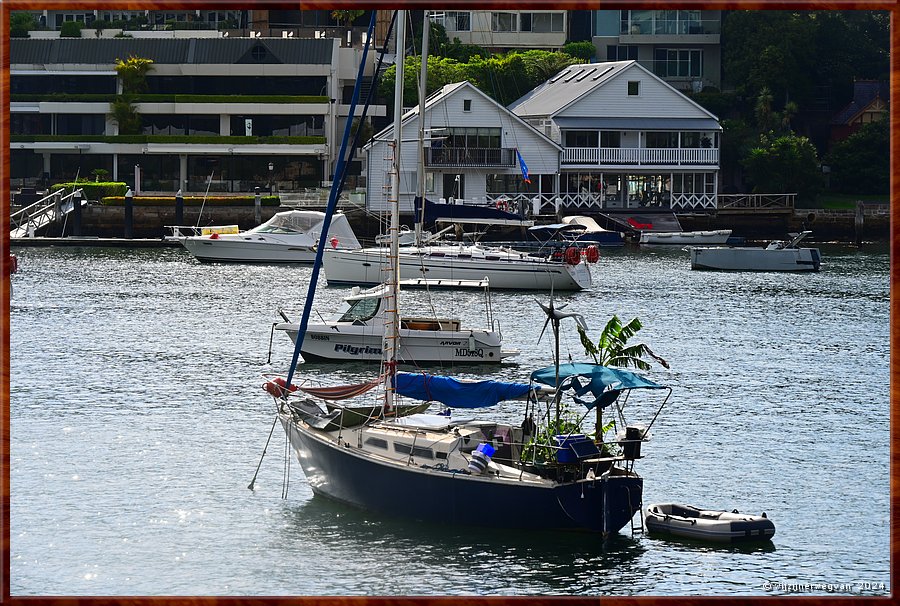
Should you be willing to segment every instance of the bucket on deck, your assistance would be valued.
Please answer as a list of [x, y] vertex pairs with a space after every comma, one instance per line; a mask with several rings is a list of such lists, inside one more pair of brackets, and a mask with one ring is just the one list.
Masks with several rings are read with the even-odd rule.
[[472, 457], [468, 464], [468, 469], [475, 474], [482, 474], [486, 469], [495, 450], [495, 448], [489, 444], [485, 443], [481, 443], [472, 453]]

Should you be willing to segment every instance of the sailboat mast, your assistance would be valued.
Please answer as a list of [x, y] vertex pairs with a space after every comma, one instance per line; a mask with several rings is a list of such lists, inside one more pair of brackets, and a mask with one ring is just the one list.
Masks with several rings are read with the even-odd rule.
[[418, 175], [417, 196], [420, 201], [420, 208], [415, 219], [415, 246], [422, 246], [422, 238], [425, 208], [425, 159], [424, 136], [425, 131], [424, 112], [426, 94], [427, 66], [430, 32], [429, 10], [423, 10], [423, 25], [420, 78], [418, 88], [419, 96], [418, 119], [419, 126], [418, 169]]
[[393, 139], [393, 151], [389, 205], [391, 215], [389, 228], [390, 242], [389, 262], [386, 283], [388, 291], [385, 301], [387, 311], [383, 346], [385, 370], [385, 412], [393, 410], [395, 396], [394, 379], [399, 341], [399, 202], [401, 155], [401, 128], [403, 108], [403, 99], [406, 11], [400, 10], [398, 14], [398, 25], [396, 43], [396, 60]]

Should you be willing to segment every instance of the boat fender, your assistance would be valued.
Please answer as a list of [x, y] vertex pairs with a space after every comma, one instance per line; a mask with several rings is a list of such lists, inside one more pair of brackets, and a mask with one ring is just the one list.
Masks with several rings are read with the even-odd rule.
[[596, 263], [599, 259], [599, 251], [596, 245], [589, 245], [585, 250], [585, 258], [587, 262], [592, 263]]
[[336, 236], [332, 236], [331, 240], [330, 238], [330, 243], [333, 249], [337, 249], [339, 242], [338, 238]]
[[565, 250], [565, 261], [570, 265], [575, 265], [579, 264], [581, 256], [578, 247], [570, 247]]
[[284, 398], [288, 393], [296, 391], [298, 387], [292, 383], [289, 387], [285, 380], [279, 377], [262, 385], [262, 388], [272, 396], [278, 398]]

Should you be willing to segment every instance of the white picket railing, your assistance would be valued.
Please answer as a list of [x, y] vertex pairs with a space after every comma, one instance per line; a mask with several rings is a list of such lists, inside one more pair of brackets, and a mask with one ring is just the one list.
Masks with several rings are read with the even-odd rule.
[[717, 166], [719, 161], [719, 150], [714, 148], [567, 148], [563, 150], [562, 165], [588, 165], [592, 166], [617, 165], [665, 166]]

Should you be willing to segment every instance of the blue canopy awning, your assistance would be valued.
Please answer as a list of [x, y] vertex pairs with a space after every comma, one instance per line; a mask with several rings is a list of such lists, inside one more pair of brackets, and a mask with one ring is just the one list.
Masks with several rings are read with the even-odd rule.
[[[531, 377], [533, 381], [556, 388], [560, 385], [571, 387], [575, 393], [575, 401], [584, 405], [589, 409], [599, 405], [602, 409], [610, 405], [623, 390], [640, 388], [657, 389], [667, 388], [628, 370], [585, 363], [570, 363], [559, 365], [559, 384], [556, 383], [556, 366], [551, 366], [533, 372]], [[581, 397], [588, 393], [593, 396], [594, 400], [586, 400]]]
[[398, 372], [395, 376], [395, 387], [398, 394], [423, 401], [437, 401], [451, 407], [462, 408], [476, 408], [492, 406], [501, 401], [520, 398], [526, 395], [530, 389], [529, 384], [521, 383], [490, 381], [466, 382], [447, 377], [430, 375], [423, 373], [410, 373]]

